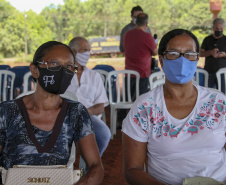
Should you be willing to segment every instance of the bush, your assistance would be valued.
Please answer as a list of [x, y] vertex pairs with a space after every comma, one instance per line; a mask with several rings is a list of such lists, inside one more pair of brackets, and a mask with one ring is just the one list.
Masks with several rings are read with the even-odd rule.
[[33, 58], [33, 55], [28, 55], [24, 58], [25, 57], [18, 57], [15, 61], [15, 63], [27, 62], [28, 63], [32, 62]]

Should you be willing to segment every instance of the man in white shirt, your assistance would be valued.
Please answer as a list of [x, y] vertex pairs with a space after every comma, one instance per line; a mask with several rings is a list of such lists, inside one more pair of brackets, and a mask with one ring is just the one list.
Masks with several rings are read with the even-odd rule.
[[101, 78], [100, 74], [86, 67], [88, 61], [90, 56], [90, 47], [88, 42], [85, 38], [81, 37], [75, 37], [70, 41], [69, 46], [73, 51], [76, 59], [75, 63], [78, 67], [77, 73], [74, 76], [72, 80], [70, 85], [67, 90], [73, 93], [78, 97], [78, 101], [82, 103], [87, 109], [89, 113], [95, 132], [96, 141], [99, 149], [100, 157], [106, 149], [108, 145], [111, 135], [110, 131], [108, 127], [98, 116], [104, 111], [104, 107], [109, 104], [105, 89]]

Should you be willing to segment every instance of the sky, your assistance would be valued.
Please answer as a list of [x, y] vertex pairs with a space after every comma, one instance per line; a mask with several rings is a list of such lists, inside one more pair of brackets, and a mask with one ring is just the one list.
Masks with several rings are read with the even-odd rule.
[[44, 7], [51, 5], [49, 4], [53, 4], [57, 5], [60, 4], [64, 4], [63, 0], [7, 0], [8, 2], [18, 10], [22, 12], [30, 10], [30, 9], [37, 13], [40, 13], [42, 9], [46, 8]]

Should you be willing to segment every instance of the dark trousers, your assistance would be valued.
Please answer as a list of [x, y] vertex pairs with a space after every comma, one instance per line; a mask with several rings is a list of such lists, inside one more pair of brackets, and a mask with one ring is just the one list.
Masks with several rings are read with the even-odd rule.
[[[210, 73], [209, 76], [208, 83], [208, 87], [213, 88], [217, 88], [218, 90], [218, 84], [217, 80], [216, 73]], [[222, 91], [225, 95], [225, 79], [223, 73], [221, 76], [221, 93]]]
[[[149, 91], [149, 78], [140, 78], [139, 83], [139, 95], [143, 94]], [[131, 78], [130, 85], [130, 87], [131, 97], [134, 102], [136, 98], [136, 78]], [[127, 114], [127, 110], [125, 109], [120, 109], [118, 112], [118, 117], [117, 119], [120, 124], [126, 116]], [[127, 77], [125, 77], [125, 84], [126, 88], [125, 89], [127, 93]], [[126, 98], [127, 100], [127, 97]]]

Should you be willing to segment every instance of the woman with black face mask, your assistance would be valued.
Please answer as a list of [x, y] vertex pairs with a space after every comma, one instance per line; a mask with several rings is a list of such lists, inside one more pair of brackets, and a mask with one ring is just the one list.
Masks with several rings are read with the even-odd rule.
[[15, 165], [67, 165], [70, 155], [73, 140], [85, 161], [88, 167], [88, 173], [76, 184], [101, 184], [103, 177], [103, 169], [94, 135], [92, 126], [89, 115], [85, 107], [80, 103], [61, 98], [60, 95], [64, 93], [70, 84], [72, 78], [76, 70], [75, 59], [72, 51], [67, 45], [54, 41], [50, 41], [40, 46], [37, 50], [34, 56], [33, 61], [30, 65], [30, 69], [33, 77], [37, 84], [36, 89], [34, 93], [15, 100], [4, 102], [0, 104], [0, 141], [1, 165], [6, 169], [11, 168]]

